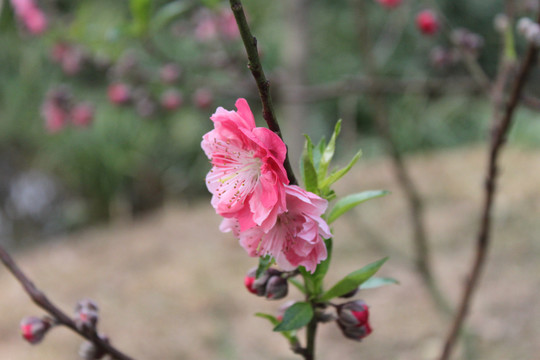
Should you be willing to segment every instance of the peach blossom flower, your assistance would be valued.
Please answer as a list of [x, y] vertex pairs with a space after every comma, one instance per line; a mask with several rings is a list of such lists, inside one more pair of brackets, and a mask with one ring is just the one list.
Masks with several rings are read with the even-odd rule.
[[270, 229], [266, 230], [258, 226], [243, 231], [235, 219], [224, 219], [220, 227], [223, 232], [232, 231], [239, 239], [241, 244], [251, 257], [257, 257], [269, 255], [275, 258], [276, 262], [282, 269], [289, 271], [301, 266], [305, 267], [307, 271], [314, 272], [318, 263], [327, 258], [327, 251], [323, 238], [330, 238], [331, 234], [328, 225], [321, 217], [327, 206], [327, 201], [295, 185], [285, 185], [287, 211], [279, 214], [274, 226]]
[[279, 213], [285, 211], [285, 197], [284, 184], [288, 184], [287, 175], [283, 165], [287, 150], [285, 145], [278, 135], [266, 128], [256, 127], [253, 115], [245, 99], [238, 99], [235, 104], [238, 111], [228, 111], [220, 106], [211, 117], [215, 128], [203, 136], [202, 147], [213, 166], [206, 178], [207, 187], [213, 196], [211, 202], [217, 213], [227, 218], [236, 218], [242, 231], [254, 226], [261, 226], [266, 230], [270, 229], [274, 224]]

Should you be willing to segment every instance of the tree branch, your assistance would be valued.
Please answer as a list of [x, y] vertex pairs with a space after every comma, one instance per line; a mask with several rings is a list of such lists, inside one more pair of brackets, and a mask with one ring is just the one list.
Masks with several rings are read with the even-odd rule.
[[[491, 221], [491, 214], [496, 191], [497, 169], [498, 156], [504, 146], [509, 129], [512, 123], [513, 116], [520, 99], [527, 78], [537, 56], [537, 47], [530, 43], [526, 54], [520, 66], [519, 72], [513, 83], [510, 96], [501, 119], [498, 121], [496, 113], [495, 114], [488, 160], [488, 166], [486, 176], [484, 198], [480, 227], [476, 244], [476, 251], [468, 280], [465, 287], [459, 307], [444, 345], [440, 360], [445, 360], [449, 359], [457, 338], [469, 309], [473, 294], [478, 284], [481, 271], [484, 265], [490, 241]], [[536, 21], [540, 22], [540, 13]]]
[[83, 331], [78, 329], [74, 321], [49, 300], [45, 294], [35, 286], [33, 282], [27, 277], [4, 248], [0, 245], [0, 259], [5, 266], [18, 281], [31, 299], [36, 305], [51, 315], [57, 324], [65, 326], [91, 342], [100, 350], [118, 360], [131, 360], [134, 359], [113, 347], [110, 343], [99, 336], [95, 330], [91, 331]]
[[[248, 59], [248, 66], [256, 82], [263, 108], [263, 116], [270, 130], [277, 134], [283, 140], [281, 132], [273, 107], [270, 91], [270, 86], [269, 82], [266, 78], [260, 60], [257, 47], [257, 40], [252, 34], [250, 29], [240, 0], [230, 0], [230, 5], [235, 17], [246, 51]], [[288, 153], [287, 152], [284, 164], [289, 180], [291, 184], [297, 184], [295, 176], [289, 161]]]

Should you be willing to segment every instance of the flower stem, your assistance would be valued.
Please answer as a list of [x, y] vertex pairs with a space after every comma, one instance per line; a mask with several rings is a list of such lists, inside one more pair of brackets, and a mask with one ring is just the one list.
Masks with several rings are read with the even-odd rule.
[[[245, 15], [242, 4], [240, 0], [230, 0], [230, 5], [236, 20], [246, 51], [248, 59], [248, 66], [256, 82], [263, 108], [263, 117], [267, 124], [269, 129], [278, 135], [283, 140], [282, 134], [274, 112], [270, 91], [270, 84], [265, 75], [262, 67], [257, 48], [257, 40], [252, 34]], [[297, 184], [287, 153], [284, 163], [284, 166], [287, 172], [288, 178], [291, 184]]]
[[[307, 326], [306, 333], [306, 350], [304, 356], [305, 360], [315, 360], [315, 341], [318, 321], [315, 315], [313, 317]], [[313, 308], [314, 314], [315, 312], [315, 304], [312, 302], [311, 304]]]

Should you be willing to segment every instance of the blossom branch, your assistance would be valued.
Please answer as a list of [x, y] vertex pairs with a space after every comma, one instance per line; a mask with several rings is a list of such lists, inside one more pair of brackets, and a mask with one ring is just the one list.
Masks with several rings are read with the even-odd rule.
[[[256, 82], [263, 108], [263, 116], [270, 130], [277, 134], [283, 140], [281, 131], [275, 115], [270, 92], [270, 85], [264, 73], [259, 56], [257, 46], [257, 40], [252, 34], [245, 15], [242, 4], [240, 0], [230, 0], [230, 5], [235, 17], [246, 51], [248, 59], [248, 66]], [[298, 184], [295, 177], [287, 154], [284, 162], [284, 166], [287, 172], [288, 177], [291, 184]]]
[[[478, 284], [481, 271], [484, 265], [490, 241], [491, 221], [491, 215], [496, 189], [496, 183], [498, 172], [498, 157], [506, 141], [507, 135], [513, 120], [513, 116], [518, 104], [528, 76], [537, 57], [537, 47], [531, 43], [524, 58], [521, 63], [518, 74], [513, 83], [509, 99], [505, 108], [502, 116], [499, 121], [496, 113], [495, 114], [486, 175], [483, 207], [482, 211], [480, 227], [476, 243], [476, 252], [471, 269], [462, 297], [459, 307], [444, 345], [440, 360], [446, 360], [450, 357], [458, 335], [461, 329], [469, 308], [473, 294]], [[536, 21], [540, 22], [540, 12]]]
[[52, 316], [56, 324], [65, 326], [91, 342], [95, 345], [98, 350], [110, 355], [113, 359], [124, 360], [132, 360], [132, 358], [114, 347], [109, 342], [98, 335], [95, 329], [86, 331], [80, 330], [72, 319], [50, 301], [46, 295], [34, 285], [34, 284], [23, 272], [4, 248], [0, 245], [0, 259], [5, 266], [18, 281], [31, 299], [36, 305]]

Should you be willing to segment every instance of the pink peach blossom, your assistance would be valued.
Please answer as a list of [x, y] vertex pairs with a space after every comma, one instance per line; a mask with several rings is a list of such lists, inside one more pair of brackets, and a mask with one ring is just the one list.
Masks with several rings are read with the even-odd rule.
[[242, 231], [254, 226], [262, 226], [266, 231], [273, 226], [279, 213], [285, 211], [285, 199], [284, 184], [288, 184], [287, 175], [283, 165], [287, 150], [285, 145], [278, 135], [266, 128], [256, 127], [253, 115], [245, 99], [238, 99], [235, 104], [238, 111], [228, 111], [220, 107], [216, 111], [210, 118], [214, 123], [215, 129], [204, 135], [201, 145], [213, 166], [206, 178], [207, 187], [213, 196], [211, 202], [217, 213], [227, 218], [237, 218]]
[[109, 100], [114, 104], [119, 105], [126, 104], [131, 98], [131, 90], [129, 86], [123, 83], [113, 83], [108, 86], [107, 93]]
[[327, 206], [326, 200], [295, 185], [285, 185], [287, 211], [279, 214], [276, 223], [271, 229], [267, 230], [259, 226], [254, 227], [243, 231], [235, 219], [224, 219], [220, 227], [223, 232], [232, 231], [239, 239], [241, 244], [251, 257], [256, 257], [270, 255], [275, 258], [277, 264], [287, 272], [303, 265], [307, 271], [314, 272], [318, 263], [327, 258], [327, 251], [323, 238], [331, 238], [331, 233], [327, 224], [321, 217]]

